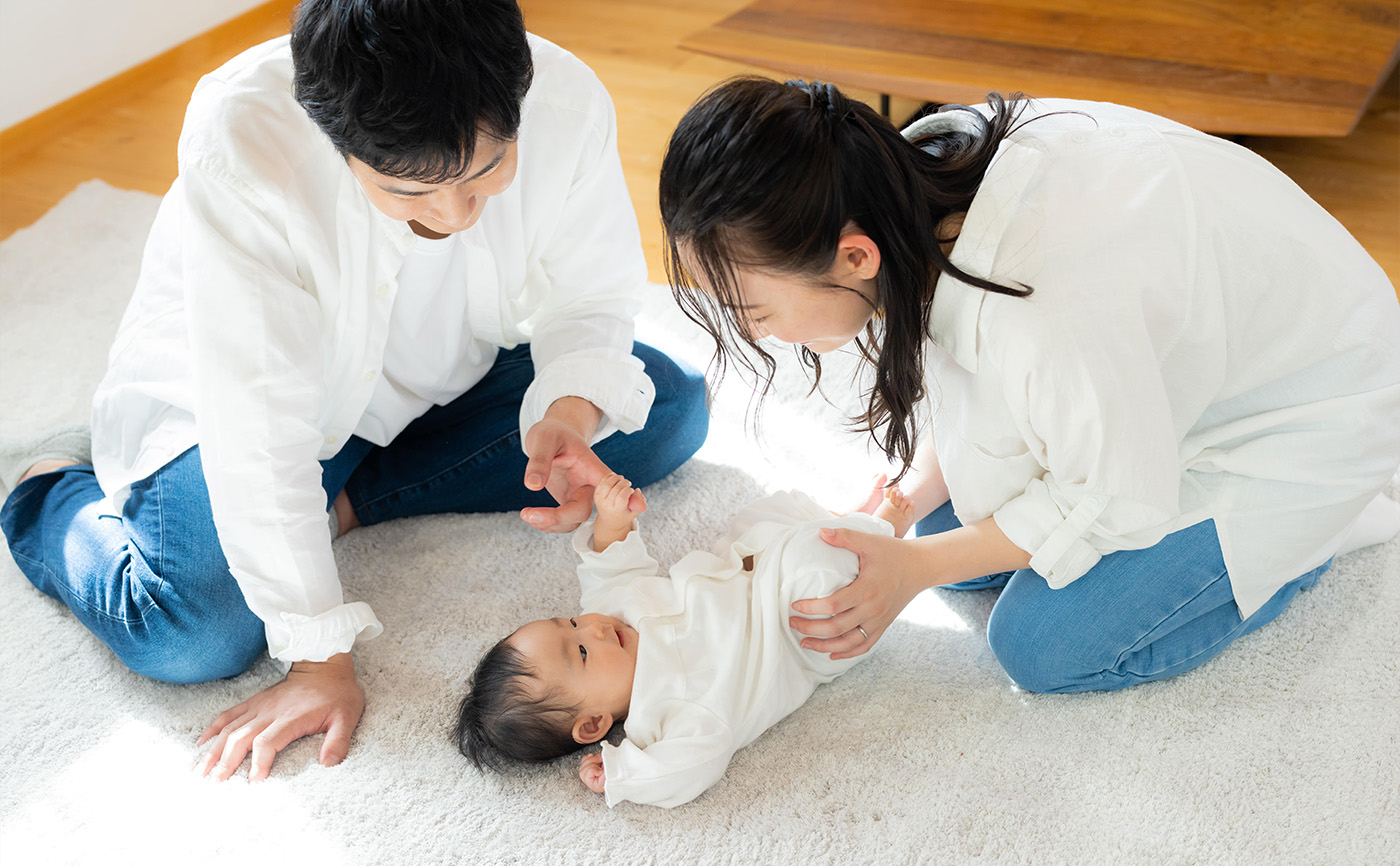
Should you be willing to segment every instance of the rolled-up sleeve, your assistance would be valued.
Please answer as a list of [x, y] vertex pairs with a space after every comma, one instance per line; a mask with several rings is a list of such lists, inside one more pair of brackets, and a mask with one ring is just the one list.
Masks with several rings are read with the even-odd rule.
[[531, 350], [537, 376], [523, 398], [520, 417], [522, 435], [544, 416], [551, 403], [564, 396], [578, 396], [590, 401], [605, 414], [595, 435], [595, 442], [616, 431], [633, 432], [644, 426], [656, 391], [641, 362], [632, 354], [635, 316], [648, 280], [638, 226], [625, 183], [617, 148], [615, 112], [605, 90], [598, 83], [586, 113], [588, 125], [578, 133], [583, 137], [569, 192], [546, 245], [542, 263], [550, 289], [534, 317]]
[[318, 454], [325, 441], [317, 421], [325, 400], [320, 314], [314, 295], [303, 288], [275, 210], [216, 167], [184, 166], [179, 188], [185, 199], [182, 244], [195, 394], [195, 413], [203, 468], [221, 546], [249, 608], [264, 622], [270, 655], [283, 661], [318, 660], [349, 650], [357, 639], [377, 636], [383, 628], [367, 604], [345, 604], [332, 552]]
[[1009, 540], [1032, 555], [1030, 566], [1057, 589], [1086, 574], [1106, 552], [1150, 546], [1163, 536], [1170, 521], [1179, 514], [1180, 468], [1173, 414], [1150, 338], [1140, 323], [1127, 316], [1100, 332], [1076, 339], [1072, 327], [1056, 328], [1054, 322], [1042, 322], [1027, 332], [1032, 338], [1008, 344], [996, 362], [1005, 365], [1001, 375], [1011, 413], [1021, 427], [1020, 434], [1048, 471], [1026, 483], [1024, 491], [994, 511], [994, 520]]

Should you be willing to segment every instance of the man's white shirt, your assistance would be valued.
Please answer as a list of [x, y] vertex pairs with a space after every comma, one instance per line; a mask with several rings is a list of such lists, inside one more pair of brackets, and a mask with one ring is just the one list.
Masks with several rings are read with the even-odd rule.
[[530, 35], [536, 75], [523, 106], [516, 181], [488, 200], [478, 224], [442, 243], [444, 284], [424, 277], [413, 231], [375, 209], [341, 157], [292, 97], [292, 63], [287, 36], [253, 47], [200, 81], [189, 104], [179, 146], [179, 176], [163, 200], [147, 244], [137, 288], [119, 330], [93, 408], [94, 465], [115, 514], [135, 483], [198, 444], [221, 545], [248, 605], [265, 622], [270, 654], [284, 662], [325, 659], [383, 630], [368, 604], [345, 603], [332, 554], [319, 461], [334, 456], [352, 434], [384, 446], [426, 409], [464, 393], [489, 370], [497, 348], [529, 343], [537, 373], [520, 410], [522, 436], [560, 396], [583, 396], [605, 413], [594, 441], [644, 425], [655, 391], [632, 352], [633, 322], [647, 278], [639, 233], [617, 154], [615, 116], [607, 92], [589, 68], [562, 48]]

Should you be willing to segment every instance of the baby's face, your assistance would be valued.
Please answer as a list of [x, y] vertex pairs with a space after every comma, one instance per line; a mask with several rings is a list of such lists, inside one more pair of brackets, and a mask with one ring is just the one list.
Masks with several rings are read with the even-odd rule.
[[629, 706], [636, 664], [638, 632], [620, 620], [599, 614], [585, 614], [574, 617], [538, 620], [521, 627], [509, 639], [510, 644], [527, 658], [545, 687], [555, 691], [562, 699], [580, 704], [584, 715], [608, 712], [617, 720], [625, 718]]

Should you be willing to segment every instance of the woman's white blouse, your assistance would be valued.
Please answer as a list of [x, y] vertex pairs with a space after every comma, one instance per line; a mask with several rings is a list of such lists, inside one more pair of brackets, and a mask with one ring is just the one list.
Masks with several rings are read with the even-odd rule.
[[521, 410], [522, 433], [560, 396], [588, 398], [606, 414], [596, 437], [643, 426], [655, 391], [632, 350], [632, 319], [647, 279], [639, 233], [617, 155], [614, 110], [603, 86], [585, 65], [557, 46], [530, 36], [536, 74], [523, 106], [516, 180], [503, 194], [490, 198], [477, 225], [452, 237], [454, 289], [428, 285], [402, 268], [417, 236], [374, 208], [338, 153], [292, 97], [290, 50], [286, 36], [250, 49], [200, 81], [188, 107], [179, 147], [179, 176], [161, 205], [149, 238], [135, 295], [121, 325], [93, 409], [94, 461], [101, 485], [118, 511], [132, 485], [198, 443], [223, 552], [249, 606], [265, 622], [270, 654], [285, 661], [326, 658], [383, 629], [365, 603], [345, 604], [332, 553], [318, 461], [334, 456], [353, 433], [382, 446], [434, 402], [447, 403], [481, 378], [498, 348], [529, 342], [536, 373]]
[[[1206, 519], [1214, 519], [1239, 612], [1250, 616], [1284, 584], [1334, 556], [1344, 531], [1400, 465], [1400, 306], [1385, 274], [1343, 227], [1278, 170], [1247, 149], [1143, 112], [1103, 103], [1046, 100], [1033, 103], [1028, 122], [1003, 143], [965, 219], [951, 260], [968, 273], [1035, 289], [1027, 299], [989, 293], [943, 274], [936, 286], [926, 367], [933, 439], [958, 517], [966, 523], [992, 516], [1011, 541], [1032, 554], [1031, 567], [1057, 589], [1084, 575], [1107, 552], [1150, 547], [1167, 534]], [[910, 139], [948, 119], [919, 122], [904, 132]]]

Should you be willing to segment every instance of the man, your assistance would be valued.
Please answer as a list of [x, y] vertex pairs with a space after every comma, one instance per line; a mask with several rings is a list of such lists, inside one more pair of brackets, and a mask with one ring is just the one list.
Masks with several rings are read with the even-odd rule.
[[291, 667], [286, 679], [218, 717], [199, 740], [214, 739], [200, 770], [227, 779], [252, 751], [251, 780], [266, 778], [277, 752], [301, 736], [326, 731], [321, 763], [339, 763], [364, 707], [350, 648], [383, 630], [367, 603], [344, 603], [331, 549], [333, 532], [413, 514], [521, 509], [522, 518], [545, 531], [570, 531], [589, 516], [593, 483], [614, 469], [645, 484], [670, 472], [700, 447], [707, 425], [701, 378], [631, 338], [645, 267], [617, 153], [612, 105], [597, 78], [574, 56], [525, 32], [519, 8], [507, 0], [304, 0], [291, 35], [250, 49], [199, 82], [180, 139], [180, 173], [155, 218], [136, 291], [94, 402], [91, 461], [83, 430], [12, 448], [0, 475], [13, 490], [0, 517], [16, 561], [38, 588], [62, 600], [135, 671], [171, 682], [195, 682], [236, 675], [265, 651]]

